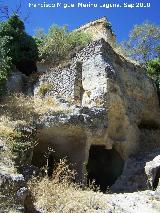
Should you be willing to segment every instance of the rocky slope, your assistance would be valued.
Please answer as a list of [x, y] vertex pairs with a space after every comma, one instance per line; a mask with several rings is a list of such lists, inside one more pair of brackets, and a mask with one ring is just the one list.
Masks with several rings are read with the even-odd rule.
[[[34, 175], [42, 175], [47, 174], [50, 178], [55, 169], [55, 165], [60, 159], [65, 158], [72, 164], [71, 168], [77, 171], [76, 181], [81, 181], [86, 184], [95, 179], [101, 190], [106, 193], [108, 186], [112, 193], [106, 194], [90, 192], [92, 199], [96, 200], [99, 195], [108, 206], [100, 209], [99, 204], [94, 205], [91, 211], [83, 207], [81, 212], [145, 212], [159, 212], [159, 189], [158, 184], [160, 176], [160, 163], [159, 159], [160, 151], [160, 108], [156, 88], [153, 81], [145, 75], [145, 70], [138, 65], [132, 63], [116, 53], [103, 38], [92, 42], [84, 48], [77, 51], [67, 62], [55, 67], [51, 64], [38, 64], [38, 72], [28, 77], [16, 70], [12, 74], [6, 84], [8, 92], [13, 94], [4, 99], [0, 107], [0, 151], [1, 155], [0, 174], [0, 182], [2, 190], [1, 199], [3, 204], [1, 208], [3, 213], [4, 207], [12, 203], [12, 208], [16, 207], [14, 201], [28, 212], [36, 212], [28, 190], [27, 181]], [[80, 202], [84, 201], [85, 191], [78, 190], [80, 198]], [[41, 210], [43, 203], [34, 200], [36, 208], [36, 201], [41, 207], [36, 211], [44, 212], [50, 212]], [[70, 203], [70, 211], [77, 212]], [[45, 203], [48, 199], [43, 194]], [[22, 92], [26, 95], [15, 95]], [[71, 188], [76, 195], [75, 189]]]

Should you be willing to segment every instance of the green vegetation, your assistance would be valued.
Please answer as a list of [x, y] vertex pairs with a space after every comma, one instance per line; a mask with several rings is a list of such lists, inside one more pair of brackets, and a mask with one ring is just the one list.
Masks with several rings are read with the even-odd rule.
[[143, 23], [139, 25], [135, 25], [129, 35], [129, 37], [128, 41], [124, 41], [123, 44], [123, 46], [129, 56], [133, 59], [138, 61], [143, 64], [150, 60], [151, 60], [159, 56], [160, 56], [160, 26], [158, 26], [152, 23], [146, 22]]
[[21, 166], [20, 167], [25, 165], [29, 163], [30, 163], [30, 153], [33, 148], [36, 144], [36, 141], [34, 139], [34, 135], [33, 131], [32, 133], [21, 130], [20, 132], [16, 131], [14, 132], [14, 136], [11, 135], [9, 139], [10, 147], [14, 157], [15, 161], [17, 161], [17, 164]]
[[41, 96], [44, 97], [48, 91], [52, 89], [53, 87], [54, 86], [50, 83], [46, 83], [48, 82], [44, 83], [40, 85], [38, 93], [40, 97]]
[[119, 46], [122, 53], [123, 51], [123, 55], [127, 56], [134, 60], [138, 61], [141, 64], [146, 67], [146, 74], [154, 80], [156, 84], [158, 90], [159, 92], [160, 86], [160, 26], [158, 26], [152, 23], [148, 22], [145, 22], [139, 25], [135, 25], [129, 35], [129, 37], [128, 41], [125, 41]]
[[107, 22], [104, 27], [109, 30], [111, 31], [112, 35], [114, 35], [114, 31], [112, 30], [112, 26], [111, 22]]
[[7, 21], [0, 22], [0, 95], [2, 95], [3, 94], [4, 86], [6, 80], [10, 71], [11, 71], [11, 66], [14, 65], [18, 68], [21, 63], [21, 62], [26, 60], [29, 61], [29, 60], [36, 61], [38, 58], [38, 51], [36, 43], [34, 39], [25, 32], [25, 28], [24, 24], [18, 16], [17, 14], [13, 14], [13, 15], [6, 20]]
[[25, 59], [29, 60], [35, 60], [35, 62], [38, 58], [38, 52], [36, 44], [34, 39], [25, 32], [25, 28], [24, 24], [20, 19], [17, 14], [13, 14], [6, 22], [2, 22], [1, 24], [0, 33], [0, 37], [5, 38], [3, 37], [8, 37], [9, 39], [7, 45], [5, 45], [5, 48], [10, 50], [8, 53], [12, 60], [12, 63], [17, 66], [21, 61]]
[[160, 57], [156, 58], [147, 62], [147, 73], [150, 77], [154, 79], [156, 84], [157, 88], [160, 89]]
[[29, 74], [35, 70], [34, 65], [31, 66], [27, 69], [24, 67], [26, 63], [30, 63], [34, 64], [35, 62], [38, 58], [38, 51], [36, 43], [34, 39], [25, 32], [25, 27], [23, 21], [19, 18], [17, 14], [14, 14], [10, 17], [9, 17], [7, 21], [1, 23], [0, 32], [0, 38], [4, 38], [2, 39], [8, 38], [8, 41], [5, 46], [4, 45], [5, 50], [9, 50], [8, 55], [11, 59], [12, 64], [16, 66], [19, 70], [28, 75]]
[[4, 88], [5, 82], [10, 71], [11, 63], [11, 58], [7, 56], [8, 52], [5, 47], [8, 43], [8, 38], [6, 37], [4, 38], [0, 38], [0, 96], [2, 96], [4, 92]]
[[46, 35], [45, 35], [44, 39], [37, 37], [39, 40], [38, 45], [39, 43], [39, 49], [40, 59], [43, 60], [54, 63], [54, 62], [58, 62], [64, 59], [78, 46], [83, 46], [85, 45], [91, 40], [89, 35], [81, 32], [77, 32], [75, 31], [69, 32], [66, 26], [61, 27], [56, 25], [53, 25], [49, 30], [48, 34]]

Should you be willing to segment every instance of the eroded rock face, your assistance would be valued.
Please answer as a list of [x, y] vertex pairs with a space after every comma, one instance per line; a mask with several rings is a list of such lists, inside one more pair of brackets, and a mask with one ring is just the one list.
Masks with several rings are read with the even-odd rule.
[[48, 148], [52, 148], [55, 153], [53, 153], [53, 162], [66, 157], [73, 164], [73, 168], [77, 170], [78, 174], [78, 180], [82, 180], [83, 176], [86, 171], [85, 165], [83, 164], [87, 163], [89, 155], [89, 150], [91, 143], [95, 143], [103, 144], [103, 137], [102, 137], [105, 133], [105, 129], [108, 125], [107, 118], [107, 113], [105, 108], [96, 108], [80, 107], [76, 106], [78, 107], [73, 107], [72, 111], [67, 113], [58, 113], [53, 115], [52, 111], [47, 113], [40, 118], [37, 122], [38, 133], [37, 136], [39, 142], [34, 151], [33, 155], [33, 159], [32, 163], [36, 166], [41, 167], [47, 164], [47, 160], [44, 156], [44, 153], [48, 153]]
[[[39, 138], [41, 138], [37, 152], [42, 154], [43, 150], [50, 146], [56, 150], [64, 156], [67, 155], [75, 166], [81, 180], [83, 179], [86, 172], [86, 166], [90, 157], [89, 155], [92, 145], [102, 146], [112, 151], [108, 153], [117, 152], [122, 160], [122, 167], [118, 174], [120, 175], [123, 170], [122, 177], [114, 186], [113, 190], [129, 190], [133, 191], [139, 189], [144, 189], [148, 187], [148, 181], [144, 169], [146, 161], [136, 160], [139, 158], [127, 158], [138, 153], [142, 153], [160, 147], [160, 110], [155, 84], [145, 74], [145, 70], [139, 66], [128, 61], [114, 52], [110, 45], [102, 39], [90, 44], [85, 48], [77, 53], [75, 57], [71, 59], [67, 66], [54, 68], [45, 65], [46, 72], [40, 77], [38, 82], [34, 87], [34, 95], [37, 96], [44, 84], [49, 84], [48, 90], [46, 91], [45, 96], [60, 96], [64, 102], [72, 106], [70, 113], [62, 112], [56, 115], [51, 111], [44, 115], [38, 120], [37, 124], [39, 131]], [[118, 171], [110, 169], [109, 176]], [[115, 162], [114, 156], [109, 157]], [[128, 169], [135, 166], [135, 170]], [[124, 170], [123, 167], [123, 161], [125, 161]], [[98, 160], [98, 155], [94, 157]], [[127, 179], [123, 178], [127, 176]]]
[[25, 92], [27, 85], [27, 81], [28, 79], [26, 75], [17, 70], [14, 70], [14, 71], [9, 77], [6, 83], [6, 87], [7, 93], [11, 94], [12, 93], [18, 93]]
[[[95, 108], [104, 108], [106, 112], [106, 117], [101, 120], [107, 120], [107, 125], [101, 128], [103, 129], [101, 136], [99, 135], [100, 140], [96, 143], [100, 143], [111, 149], [114, 147], [124, 159], [140, 150], [148, 150], [159, 146], [160, 124], [160, 113], [158, 99], [156, 89], [151, 79], [150, 79], [145, 75], [145, 71], [141, 67], [126, 60], [114, 52], [110, 45], [102, 39], [90, 44], [85, 48], [77, 53], [76, 57], [72, 58], [67, 67], [62, 68], [59, 67], [53, 68], [49, 65], [45, 74], [41, 76], [34, 88], [34, 95], [36, 96], [45, 83], [49, 84], [48, 90], [45, 95], [48, 96], [52, 96], [59, 95], [72, 104], [73, 103], [82, 107]], [[89, 146], [94, 143], [94, 132], [91, 137], [87, 139]], [[145, 138], [152, 142], [144, 145], [142, 138], [145, 134]], [[90, 130], [90, 126], [86, 123], [85, 132]], [[68, 120], [64, 117], [63, 122], [68, 124]], [[51, 120], [46, 122], [47, 125], [53, 122]], [[57, 120], [61, 120], [62, 114]], [[98, 118], [100, 116], [95, 114]]]
[[158, 185], [160, 175], [158, 171], [160, 165], [159, 163], [159, 159], [160, 149], [154, 149], [154, 150], [140, 154], [140, 153], [133, 156], [130, 156], [125, 162], [124, 168], [122, 174], [116, 182], [112, 185], [111, 190], [115, 192], [128, 192], [141, 191], [147, 189], [155, 189]]
[[[63, 104], [63, 109], [56, 113], [53, 108], [48, 111], [37, 118], [33, 119], [38, 132], [37, 135], [38, 144], [34, 150], [32, 162], [35, 166], [42, 167], [47, 164], [51, 165], [57, 159], [67, 156], [78, 172], [79, 180], [84, 178], [91, 148], [93, 145], [102, 146], [106, 149], [110, 150], [109, 155], [116, 152], [125, 163], [124, 168], [122, 167], [119, 173], [128, 171], [129, 165], [137, 165], [136, 160], [129, 157], [138, 153], [142, 153], [160, 147], [160, 111], [158, 98], [156, 88], [152, 80], [145, 75], [145, 70], [139, 66], [128, 61], [114, 52], [112, 48], [104, 39], [100, 39], [91, 43], [83, 49], [79, 50], [74, 57], [70, 59], [66, 65], [55, 67], [47, 64], [41, 65], [39, 78], [33, 86], [34, 97], [38, 96], [55, 98]], [[130, 175], [135, 177], [134, 189], [147, 187], [147, 180], [144, 173], [140, 174], [129, 172]], [[46, 158], [42, 157], [48, 152], [49, 147], [59, 154], [57, 155], [51, 155]], [[138, 181], [140, 176], [144, 181], [143, 187]], [[144, 171], [144, 163], [142, 163], [140, 168]], [[53, 169], [49, 165], [49, 174]], [[114, 156], [109, 157], [114, 161]], [[121, 184], [122, 188], [125, 185]], [[123, 177], [126, 175], [122, 173]], [[137, 176], [137, 183], [135, 180]]]
[[160, 176], [160, 155], [156, 156], [152, 161], [146, 163], [145, 170], [146, 175], [147, 175], [150, 186], [154, 189], [157, 188]]
[[90, 34], [93, 40], [97, 40], [102, 38], [106, 40], [107, 42], [111, 43], [115, 43], [116, 39], [116, 38], [111, 28], [111, 24], [108, 21], [106, 17], [102, 17], [102, 18], [96, 20], [88, 23], [84, 25], [83, 25], [77, 29], [75, 30], [79, 32], [84, 32], [89, 34], [89, 36]]

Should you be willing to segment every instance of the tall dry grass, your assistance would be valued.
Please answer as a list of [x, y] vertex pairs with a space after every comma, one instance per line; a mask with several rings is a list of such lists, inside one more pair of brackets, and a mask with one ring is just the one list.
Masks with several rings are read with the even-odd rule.
[[94, 192], [91, 188], [82, 187], [81, 185], [74, 182], [75, 176], [75, 172], [69, 168], [69, 165], [67, 165], [67, 161], [64, 159], [59, 161], [59, 163], [53, 174], [52, 178], [45, 177], [43, 178], [33, 178], [29, 183], [29, 188], [34, 199], [34, 204], [37, 210], [44, 213], [68, 213], [73, 212], [77, 213], [86, 212], [90, 213], [93, 212], [104, 212], [106, 208], [110, 208], [106, 203], [102, 193], [98, 192]]
[[14, 95], [7, 96], [2, 100], [4, 101], [0, 103], [0, 116], [3, 116], [7, 117], [13, 121], [19, 120], [27, 122], [33, 121], [31, 120], [37, 115], [39, 116], [44, 114], [45, 113], [49, 111], [47, 110], [52, 110], [53, 112], [66, 111], [64, 112], [71, 110], [69, 109], [64, 108], [63, 104], [59, 103], [57, 99], [56, 101], [56, 98], [50, 96], [46, 97], [40, 97], [26, 96], [23, 94], [12, 94]]

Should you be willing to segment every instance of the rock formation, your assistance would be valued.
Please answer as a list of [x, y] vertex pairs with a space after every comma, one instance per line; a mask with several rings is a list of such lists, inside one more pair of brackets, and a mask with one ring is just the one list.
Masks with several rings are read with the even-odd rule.
[[94, 21], [88, 23], [84, 25], [83, 25], [77, 29], [75, 30], [79, 32], [83, 32], [87, 33], [92, 36], [92, 38], [94, 41], [102, 38], [106, 41], [111, 44], [114, 44], [116, 42], [116, 38], [111, 28], [111, 25], [106, 18], [107, 17], [103, 17], [103, 18], [98, 19]]
[[[80, 176], [83, 176], [87, 163], [90, 157], [90, 151], [93, 146], [98, 153], [98, 147], [103, 147], [108, 150], [114, 150], [120, 157], [123, 162], [130, 156], [139, 152], [144, 152], [159, 147], [160, 143], [159, 139], [160, 133], [160, 109], [156, 89], [152, 80], [145, 75], [145, 70], [139, 66], [132, 63], [115, 53], [111, 46], [103, 39], [101, 39], [93, 42], [83, 49], [78, 52], [75, 57], [70, 60], [66, 66], [53, 68], [49, 66], [45, 73], [40, 77], [38, 81], [34, 86], [34, 96], [39, 95], [40, 88], [44, 85], [48, 84], [48, 88], [44, 96], [60, 96], [65, 103], [73, 106], [71, 111], [67, 113], [63, 112], [55, 116], [50, 112], [41, 117], [38, 124], [40, 142], [37, 147], [36, 156], [49, 146], [58, 150], [59, 154], [62, 150], [62, 156], [69, 155], [72, 163], [77, 165]], [[115, 163], [114, 166], [118, 166], [119, 161], [110, 157], [109, 159]]]
[[[38, 143], [33, 152], [32, 164], [38, 167], [43, 167], [47, 163], [49, 170], [52, 174], [54, 162], [66, 156], [78, 173], [78, 180], [83, 180], [88, 181], [96, 178], [96, 183], [101, 185], [102, 191], [106, 191], [107, 187], [112, 185], [116, 181], [113, 189], [119, 190], [124, 187], [125, 188], [124, 179], [126, 172], [131, 164], [136, 166], [137, 158], [141, 154], [155, 149], [160, 147], [160, 108], [156, 88], [154, 83], [150, 78], [146, 76], [145, 71], [142, 67], [127, 60], [116, 53], [107, 41], [114, 40], [114, 37], [110, 30], [104, 32], [104, 18], [81, 27], [77, 31], [95, 32], [98, 30], [99, 34], [95, 33], [94, 37], [94, 41], [78, 52], [65, 64], [55, 67], [51, 64], [38, 64], [39, 79], [29, 87], [27, 91], [35, 97], [49, 97], [54, 98], [64, 106], [61, 112], [55, 113], [53, 109], [49, 110], [41, 116], [34, 119], [34, 124], [37, 129], [37, 135]], [[56, 152], [51, 152], [48, 156], [47, 161], [44, 156], [48, 149], [52, 149]], [[132, 187], [136, 190], [140, 188], [141, 183], [138, 183]], [[143, 162], [142, 168], [143, 174], [145, 175]], [[147, 187], [147, 183], [144, 183], [142, 188]], [[121, 179], [116, 179], [122, 174]], [[85, 176], [87, 171], [88, 177]]]

